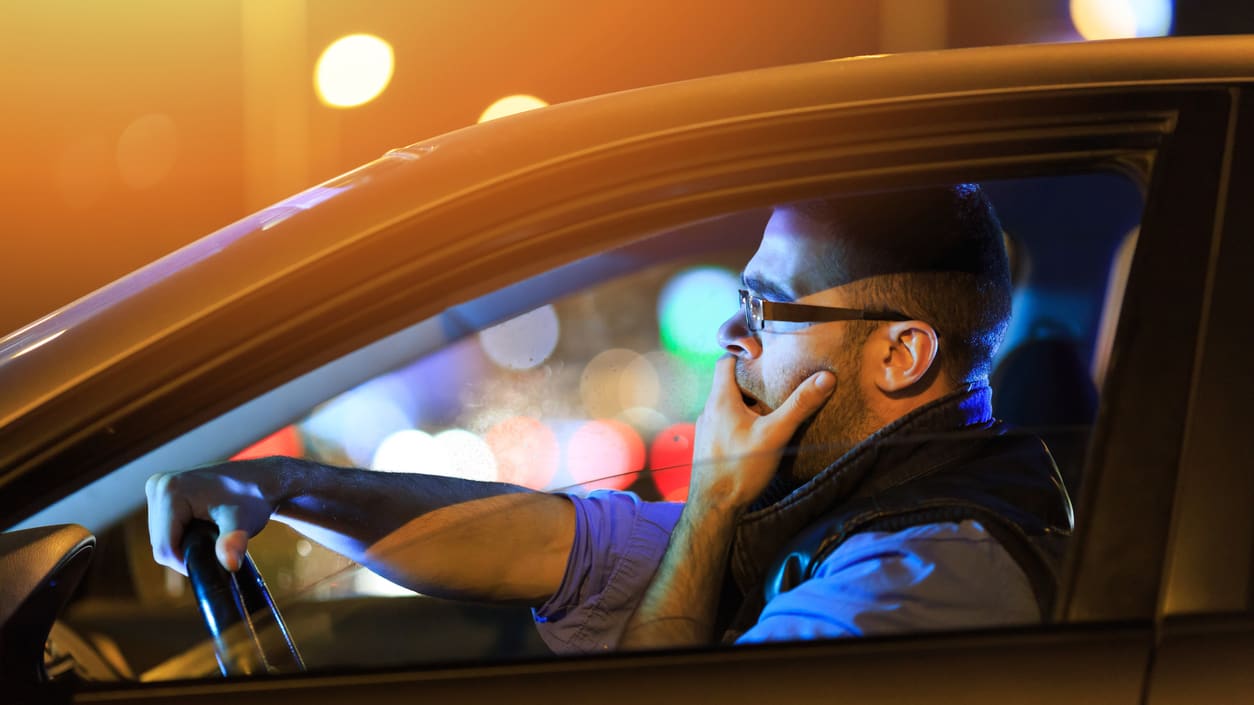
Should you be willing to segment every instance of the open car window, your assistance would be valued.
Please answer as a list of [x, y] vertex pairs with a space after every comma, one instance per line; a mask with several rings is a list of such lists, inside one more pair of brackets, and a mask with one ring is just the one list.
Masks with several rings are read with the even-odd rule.
[[[397, 337], [386, 353], [337, 370], [338, 377], [307, 376], [309, 403], [259, 405], [249, 442], [238, 442], [220, 459], [289, 455], [332, 465], [497, 481], [585, 497], [627, 491], [644, 503], [685, 500], [696, 420], [708, 393], [715, 361], [724, 353], [715, 336], [719, 325], [737, 310], [740, 269], [753, 253], [768, 211], [734, 214], [656, 235], [638, 246], [603, 255], [453, 308]], [[1109, 344], [1103, 342], [1123, 280], [1110, 274], [1128, 235], [1138, 225], [1142, 206], [1139, 186], [1116, 174], [1101, 173], [984, 183], [1004, 227], [1015, 264], [1013, 316], [990, 377], [994, 414], [1016, 427], [1012, 435], [1039, 439], [1049, 449], [1068, 494], [1076, 500], [1084, 493], [1084, 461], [1100, 399], [1100, 378]], [[468, 605], [427, 598], [390, 583], [282, 525], [272, 523], [249, 546], [311, 668], [368, 667], [524, 658], [551, 654], [528, 607]], [[159, 679], [211, 676], [217, 670], [184, 578], [151, 562], [142, 497], [99, 527], [96, 563], [62, 621], [130, 678]], [[972, 621], [944, 628], [989, 628], [1033, 621]], [[162, 461], [179, 466], [177, 454]]]

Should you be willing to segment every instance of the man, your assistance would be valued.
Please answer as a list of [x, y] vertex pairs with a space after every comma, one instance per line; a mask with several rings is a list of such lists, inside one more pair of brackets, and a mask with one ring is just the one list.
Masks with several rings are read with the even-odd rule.
[[999, 224], [979, 187], [964, 185], [793, 204], [775, 209], [758, 250], [745, 269], [740, 311], [723, 325], [719, 336], [728, 353], [718, 364], [712, 391], [699, 421], [688, 503], [645, 503], [624, 492], [569, 498], [496, 483], [336, 469], [288, 459], [268, 459], [155, 476], [148, 481], [150, 532], [157, 561], [179, 570], [182, 527], [194, 516], [219, 524], [218, 560], [234, 570], [249, 538], [275, 517], [402, 585], [437, 596], [531, 603], [545, 641], [560, 651], [872, 634], [1033, 622], [1048, 616], [1062, 541], [1070, 530], [1070, 507], [1047, 451], [1033, 438], [1009, 435], [991, 416], [987, 372], [1009, 317], [1009, 280]]

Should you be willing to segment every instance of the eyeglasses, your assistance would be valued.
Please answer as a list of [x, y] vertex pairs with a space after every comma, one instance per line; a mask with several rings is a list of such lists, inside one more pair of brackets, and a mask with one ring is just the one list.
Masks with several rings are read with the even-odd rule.
[[747, 329], [752, 332], [767, 330], [766, 323], [773, 323], [768, 332], [788, 332], [798, 330], [809, 323], [854, 320], [905, 321], [911, 318], [895, 311], [870, 311], [866, 310], [768, 301], [741, 288], [739, 292], [740, 307], [744, 315]]

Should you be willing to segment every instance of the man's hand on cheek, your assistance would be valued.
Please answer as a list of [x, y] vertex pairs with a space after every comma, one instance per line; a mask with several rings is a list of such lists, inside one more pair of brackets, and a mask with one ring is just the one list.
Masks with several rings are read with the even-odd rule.
[[735, 378], [735, 358], [725, 355], [717, 364], [711, 392], [696, 428], [693, 469], [689, 494], [689, 504], [725, 511], [740, 512], [762, 492], [776, 471], [782, 451], [802, 423], [825, 403], [834, 388], [836, 377], [829, 371], [818, 372], [803, 381], [780, 407], [762, 417], [745, 405]]

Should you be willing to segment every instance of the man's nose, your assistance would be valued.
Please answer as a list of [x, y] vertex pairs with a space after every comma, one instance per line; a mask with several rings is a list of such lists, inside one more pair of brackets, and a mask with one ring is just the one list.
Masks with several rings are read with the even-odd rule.
[[718, 337], [720, 345], [738, 358], [752, 359], [761, 355], [761, 343], [757, 336], [749, 331], [745, 323], [744, 314], [738, 311], [726, 320], [719, 328]]

